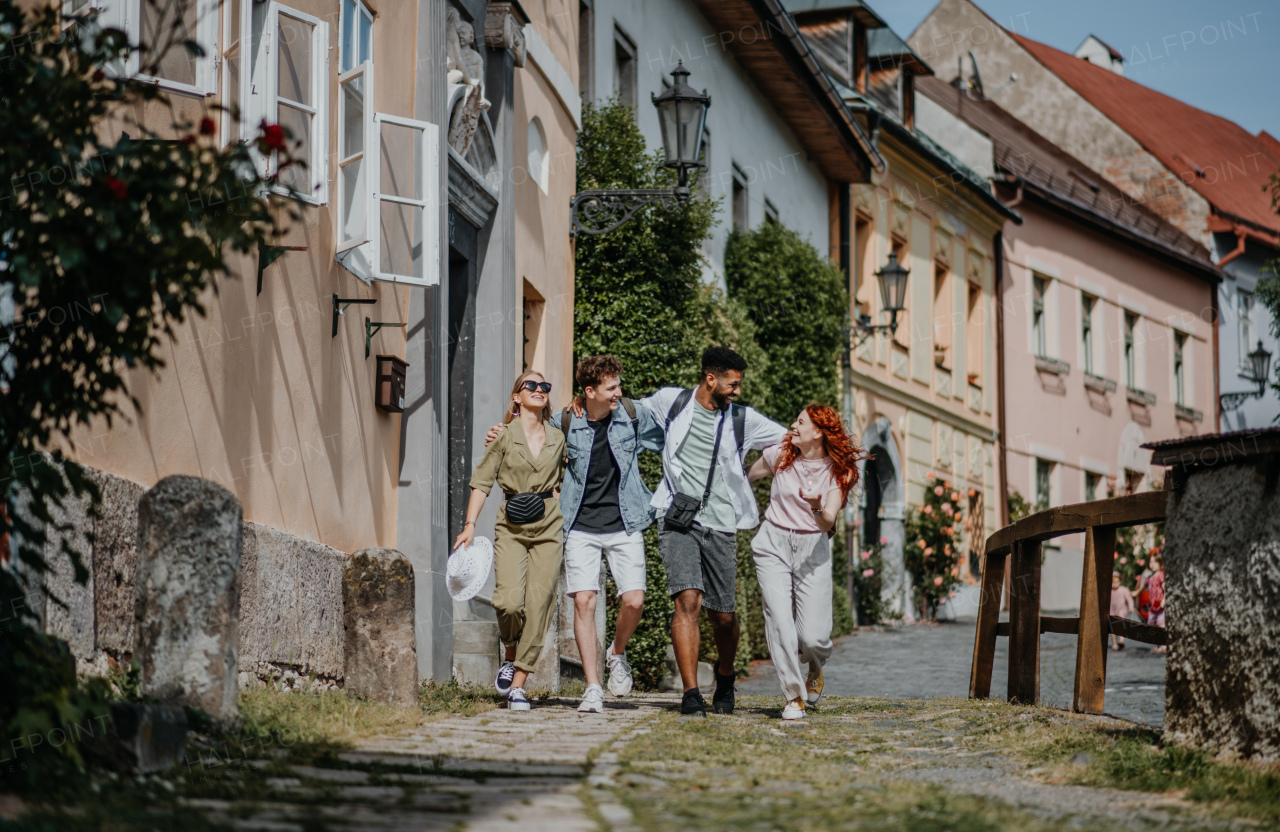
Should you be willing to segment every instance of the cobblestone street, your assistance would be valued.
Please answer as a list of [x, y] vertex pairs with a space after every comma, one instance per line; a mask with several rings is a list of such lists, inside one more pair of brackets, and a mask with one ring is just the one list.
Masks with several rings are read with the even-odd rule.
[[[841, 696], [880, 696], [896, 698], [943, 698], [967, 696], [976, 619], [964, 618], [934, 626], [914, 625], [865, 629], [837, 640], [834, 652], [826, 667], [826, 694]], [[1124, 650], [1109, 652], [1107, 663], [1106, 713], [1146, 726], [1163, 727], [1165, 655], [1152, 653], [1149, 646], [1130, 642]], [[1076, 636], [1049, 633], [1041, 636], [1041, 697], [1043, 703], [1068, 708], [1072, 699]], [[772, 664], [767, 661], [754, 667], [750, 678], [739, 684], [739, 691], [752, 694], [780, 696]], [[1003, 698], [1007, 675], [1007, 638], [998, 638], [992, 683], [992, 695]]]

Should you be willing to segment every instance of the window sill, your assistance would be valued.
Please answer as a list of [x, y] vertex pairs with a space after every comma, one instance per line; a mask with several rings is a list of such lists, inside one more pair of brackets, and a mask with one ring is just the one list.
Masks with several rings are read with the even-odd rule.
[[216, 92], [206, 91], [194, 86], [142, 74], [138, 74], [133, 80], [160, 88], [173, 93], [196, 99], [202, 99], [216, 95]]
[[1175, 405], [1175, 417], [1180, 420], [1189, 422], [1198, 423], [1203, 421], [1204, 416], [1203, 412], [1183, 405]]
[[1113, 380], [1087, 373], [1084, 373], [1084, 386], [1088, 389], [1093, 390], [1097, 392], [1108, 393], [1114, 392], [1117, 388], [1117, 383]]
[[1059, 360], [1037, 355], [1035, 359], [1036, 370], [1039, 372], [1048, 372], [1060, 376], [1064, 376], [1070, 374], [1070, 364]]
[[1155, 405], [1157, 400], [1155, 394], [1130, 387], [1126, 388], [1126, 398], [1131, 403], [1149, 407]]

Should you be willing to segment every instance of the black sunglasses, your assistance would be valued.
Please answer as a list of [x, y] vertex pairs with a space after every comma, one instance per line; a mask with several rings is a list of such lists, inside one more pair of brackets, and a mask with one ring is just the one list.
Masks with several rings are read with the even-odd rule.
[[525, 380], [521, 386], [523, 390], [530, 392], [540, 391], [545, 394], [550, 392], [552, 388], [552, 384], [548, 382], [537, 382], [530, 380]]

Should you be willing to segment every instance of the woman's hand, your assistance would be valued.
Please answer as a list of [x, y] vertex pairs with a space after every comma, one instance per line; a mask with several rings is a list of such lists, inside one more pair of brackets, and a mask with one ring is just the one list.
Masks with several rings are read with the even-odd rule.
[[823, 495], [810, 496], [801, 491], [798, 495], [808, 503], [812, 511], [816, 514], [820, 513], [822, 510]]
[[474, 538], [474, 524], [467, 524], [456, 538], [453, 550], [456, 550], [464, 546], [469, 546], [472, 542]]

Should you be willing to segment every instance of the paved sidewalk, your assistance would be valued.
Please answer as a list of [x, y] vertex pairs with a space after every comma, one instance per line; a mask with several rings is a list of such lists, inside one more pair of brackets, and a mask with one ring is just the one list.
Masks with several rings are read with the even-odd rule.
[[604, 818], [612, 830], [626, 830], [632, 826], [630, 813], [605, 789], [587, 789], [588, 785], [608, 786], [616, 769], [617, 753], [633, 733], [644, 733], [640, 724], [663, 709], [679, 707], [674, 695], [635, 695], [622, 700], [607, 700], [605, 714], [578, 715], [575, 700], [549, 699], [528, 712], [511, 712], [502, 707], [470, 717], [454, 717], [426, 724], [415, 731], [358, 743], [356, 748], [314, 765], [298, 765], [275, 761], [257, 761], [272, 790], [268, 799], [260, 801], [197, 800], [189, 803], [242, 830], [440, 830], [480, 832], [518, 828], [525, 832], [596, 832]]
[[[842, 696], [881, 696], [895, 698], [923, 699], [965, 696], [968, 691], [976, 619], [962, 619], [935, 625], [910, 625], [869, 629], [838, 639], [825, 671], [827, 694]], [[1140, 724], [1163, 727], [1165, 655], [1152, 653], [1149, 646], [1130, 642], [1124, 651], [1109, 652], [1105, 713]], [[1043, 703], [1069, 708], [1073, 694], [1076, 636], [1044, 633], [1041, 642], [1041, 695]], [[781, 696], [771, 662], [754, 667], [751, 677], [737, 685], [743, 693]], [[1007, 638], [998, 638], [992, 682], [992, 695], [1003, 698], [1007, 681]]]

